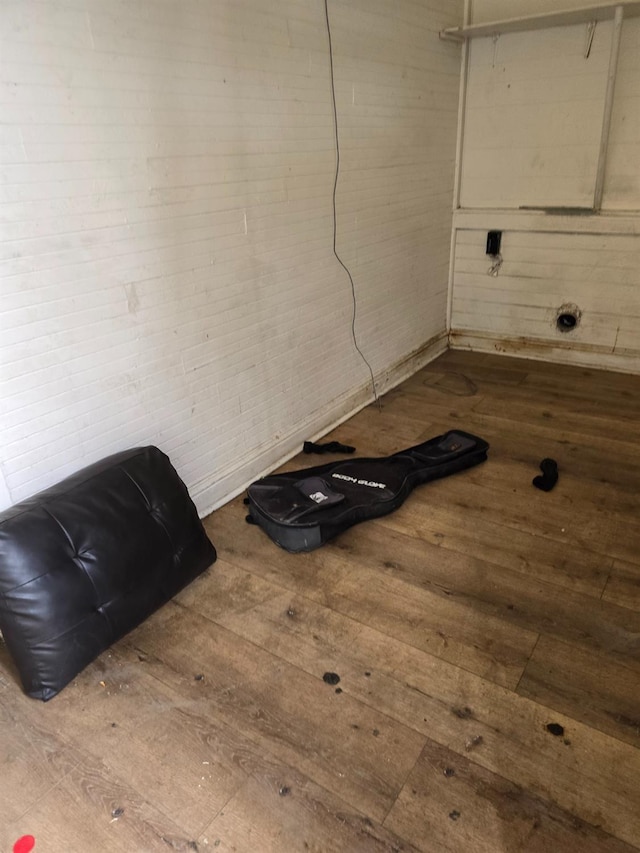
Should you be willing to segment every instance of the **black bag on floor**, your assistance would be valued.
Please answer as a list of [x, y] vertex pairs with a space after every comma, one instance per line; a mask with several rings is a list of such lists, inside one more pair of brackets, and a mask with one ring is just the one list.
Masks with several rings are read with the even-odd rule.
[[274, 542], [289, 552], [313, 551], [341, 532], [360, 522], [391, 513], [402, 504], [415, 486], [464, 470], [486, 460], [489, 446], [483, 439], [461, 431], [451, 431], [421, 444], [387, 457], [343, 460], [301, 470], [268, 476], [253, 483], [248, 489], [249, 521], [262, 527]]

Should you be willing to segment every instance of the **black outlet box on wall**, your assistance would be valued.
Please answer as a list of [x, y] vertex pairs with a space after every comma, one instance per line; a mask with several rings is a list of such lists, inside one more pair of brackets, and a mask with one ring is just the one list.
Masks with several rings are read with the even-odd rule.
[[487, 232], [486, 253], [487, 255], [496, 256], [500, 254], [502, 232], [497, 230], [492, 230]]

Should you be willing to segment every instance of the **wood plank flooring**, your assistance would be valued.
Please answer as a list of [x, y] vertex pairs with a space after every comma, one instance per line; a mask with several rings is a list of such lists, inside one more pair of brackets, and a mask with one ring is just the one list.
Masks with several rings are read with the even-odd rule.
[[[502, 357], [450, 351], [328, 436], [356, 446], [360, 455], [385, 455], [456, 426], [479, 434], [492, 444], [486, 464], [421, 488], [394, 514], [357, 527], [312, 554], [291, 555], [277, 548], [258, 528], [246, 525], [240, 497], [205, 520], [220, 558], [211, 570], [87, 669], [55, 699], [45, 705], [23, 697], [4, 647], [0, 647], [0, 850], [9, 852], [20, 835], [35, 836], [35, 853], [195, 851], [364, 851], [424, 851], [428, 853], [630, 853], [640, 847], [640, 378]], [[545, 494], [530, 485], [542, 457], [556, 458], [561, 476], [555, 490]], [[285, 467], [303, 467], [316, 461], [299, 455]], [[339, 674], [339, 684], [324, 683], [327, 671]]]

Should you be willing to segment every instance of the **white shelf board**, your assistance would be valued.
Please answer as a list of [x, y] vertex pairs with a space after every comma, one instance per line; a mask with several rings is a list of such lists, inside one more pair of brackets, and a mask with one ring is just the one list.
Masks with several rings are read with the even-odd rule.
[[636, 16], [640, 15], [640, 0], [623, 0], [623, 2], [600, 4], [536, 15], [508, 19], [504, 20], [444, 29], [440, 33], [441, 38], [461, 41], [468, 38], [491, 36], [509, 32], [539, 29], [557, 26], [563, 26], [610, 19], [614, 17], [616, 7], [623, 6], [624, 17]]

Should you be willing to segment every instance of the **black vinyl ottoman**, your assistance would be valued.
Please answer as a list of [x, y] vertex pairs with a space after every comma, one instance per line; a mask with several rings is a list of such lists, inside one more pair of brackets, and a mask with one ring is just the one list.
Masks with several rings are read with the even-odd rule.
[[53, 697], [98, 655], [151, 614], [213, 563], [217, 555], [205, 532], [185, 486], [165, 454], [150, 445], [119, 453], [84, 469], [56, 485], [0, 514], [0, 630], [28, 695], [45, 701]]

